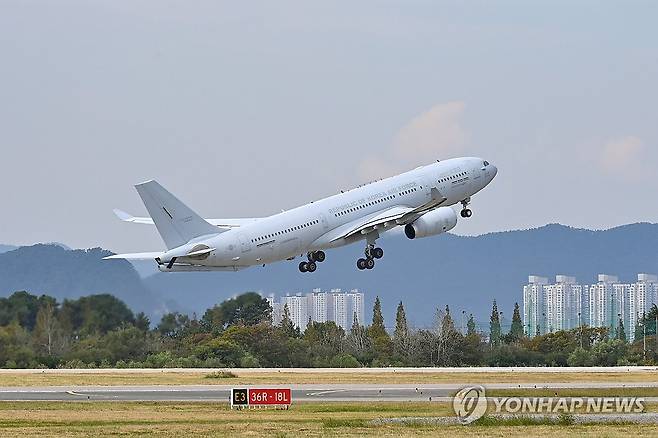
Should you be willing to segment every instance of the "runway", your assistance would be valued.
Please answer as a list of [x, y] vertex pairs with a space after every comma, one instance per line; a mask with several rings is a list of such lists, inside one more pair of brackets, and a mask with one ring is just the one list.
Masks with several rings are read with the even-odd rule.
[[[40, 387], [0, 387], [0, 401], [120, 401], [201, 402], [228, 402], [232, 385], [152, 385], [150, 386], [62, 386]], [[365, 384], [297, 384], [295, 385], [235, 385], [235, 387], [284, 387], [292, 389], [293, 402], [379, 402], [427, 401], [446, 402], [452, 401], [452, 395], [469, 384], [433, 384], [417, 385], [405, 384], [387, 385]], [[618, 382], [581, 382], [577, 383], [529, 383], [525, 384], [507, 383], [500, 383], [485, 385], [487, 389], [555, 389], [558, 394], [560, 389], [637, 388], [658, 387], [658, 383]], [[658, 397], [643, 397], [647, 401], [658, 401]]]

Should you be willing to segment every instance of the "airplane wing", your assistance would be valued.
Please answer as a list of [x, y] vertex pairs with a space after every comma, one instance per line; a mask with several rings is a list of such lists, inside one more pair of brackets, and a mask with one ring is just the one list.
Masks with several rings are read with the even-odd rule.
[[331, 241], [347, 238], [358, 233], [363, 234], [367, 234], [379, 229], [383, 230], [400, 225], [405, 225], [414, 221], [425, 213], [440, 206], [447, 200], [434, 186], [431, 190], [431, 196], [429, 201], [419, 207], [415, 208], [404, 206], [395, 206], [374, 214], [370, 215], [347, 224], [335, 230], [335, 235], [331, 236]]
[[[246, 225], [256, 221], [260, 218], [239, 218], [235, 219], [207, 219], [205, 220], [211, 224], [220, 228], [234, 228]], [[153, 219], [149, 217], [137, 217], [118, 209], [114, 209], [113, 211], [118, 218], [125, 222], [136, 223], [141, 224], [154, 225]]]
[[341, 227], [340, 233], [332, 238], [333, 241], [349, 237], [358, 233], [365, 234], [376, 229], [380, 229], [392, 228], [399, 225], [398, 221], [414, 210], [412, 208], [403, 206], [395, 206], [369, 216], [356, 220]]

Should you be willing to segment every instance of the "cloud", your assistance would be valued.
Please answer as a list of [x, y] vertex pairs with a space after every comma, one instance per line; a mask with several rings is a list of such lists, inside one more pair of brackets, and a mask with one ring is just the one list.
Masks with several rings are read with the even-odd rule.
[[640, 138], [632, 136], [628, 136], [622, 138], [613, 140], [605, 144], [599, 159], [599, 163], [602, 169], [608, 173], [625, 178], [629, 178], [635, 180], [641, 179], [647, 169], [644, 143]]
[[435, 105], [425, 112], [417, 116], [399, 130], [390, 146], [382, 152], [380, 156], [374, 159], [371, 157], [360, 165], [360, 174], [369, 179], [383, 177], [418, 166], [437, 159], [444, 159], [459, 155], [463, 151], [467, 138], [467, 134], [461, 123], [465, 105], [463, 101], [456, 101]]

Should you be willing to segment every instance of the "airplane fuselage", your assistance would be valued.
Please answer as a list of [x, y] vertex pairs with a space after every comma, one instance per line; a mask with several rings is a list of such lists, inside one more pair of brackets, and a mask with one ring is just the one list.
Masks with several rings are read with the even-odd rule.
[[[422, 206], [428, 206], [427, 211], [450, 206], [465, 201], [488, 185], [497, 173], [496, 167], [479, 158], [468, 157], [452, 159], [434, 163], [286, 211], [253, 222], [214, 236], [202, 236], [191, 241], [183, 248], [170, 251], [172, 256], [179, 256], [199, 246], [213, 248], [212, 252], [190, 260], [195, 265], [213, 267], [239, 268], [289, 259], [302, 254], [350, 244], [376, 234], [375, 238], [401, 223], [382, 221], [375, 227], [367, 232], [349, 233], [350, 229], [371, 218], [378, 218], [386, 209], [401, 208], [417, 209], [422, 214]], [[433, 203], [439, 195], [441, 200]]]

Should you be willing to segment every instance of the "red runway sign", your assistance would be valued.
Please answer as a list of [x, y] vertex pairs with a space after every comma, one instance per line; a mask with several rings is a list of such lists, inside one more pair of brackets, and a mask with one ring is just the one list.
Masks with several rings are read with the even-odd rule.
[[291, 403], [291, 389], [249, 389], [249, 405], [286, 405]]
[[243, 407], [258, 406], [287, 406], [291, 404], [292, 399], [291, 388], [234, 388], [231, 393], [231, 406]]

